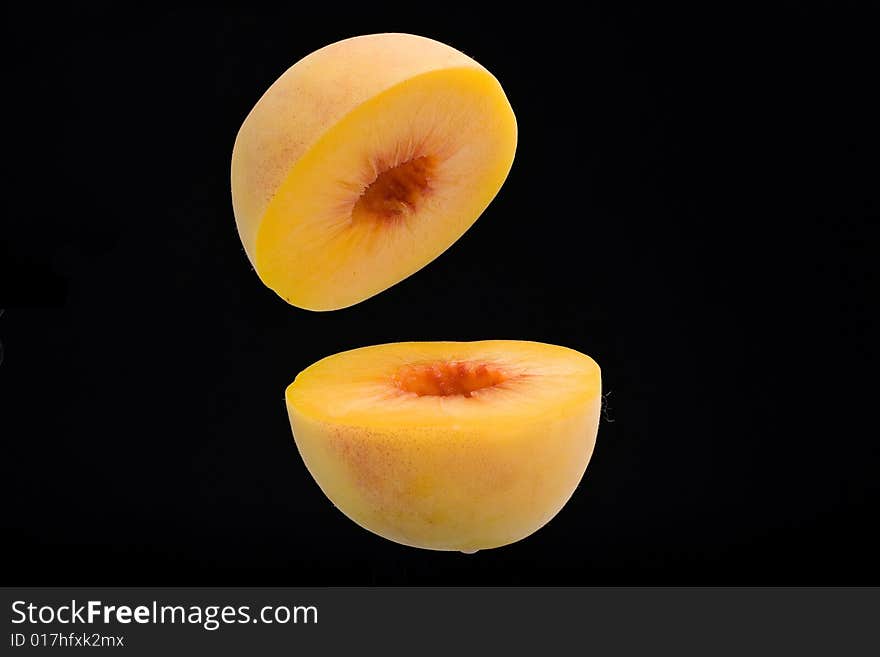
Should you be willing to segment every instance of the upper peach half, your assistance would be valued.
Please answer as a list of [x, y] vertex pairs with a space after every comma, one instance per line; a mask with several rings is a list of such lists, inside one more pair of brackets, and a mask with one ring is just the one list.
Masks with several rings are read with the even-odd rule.
[[294, 64], [266, 92], [243, 122], [235, 143], [232, 160], [232, 199], [239, 235], [249, 258], [263, 282], [291, 304], [314, 310], [330, 310], [353, 305], [401, 281], [441, 254], [471, 226], [496, 195], [512, 166], [517, 140], [516, 119], [500, 84], [487, 70], [465, 54], [437, 41], [408, 34], [379, 34], [351, 38], [322, 48]]

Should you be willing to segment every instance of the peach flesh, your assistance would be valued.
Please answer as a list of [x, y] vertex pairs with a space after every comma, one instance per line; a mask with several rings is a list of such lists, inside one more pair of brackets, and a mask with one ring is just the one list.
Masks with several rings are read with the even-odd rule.
[[398, 369], [394, 376], [394, 383], [402, 392], [413, 393], [419, 396], [445, 396], [461, 395], [469, 399], [474, 392], [499, 385], [510, 379], [510, 375], [499, 368], [488, 363], [469, 361], [434, 361], [405, 365]]
[[431, 180], [436, 164], [431, 156], [420, 156], [393, 167], [381, 169], [372, 183], [368, 185], [356, 202], [352, 212], [352, 222], [371, 221], [383, 221], [390, 222], [416, 213], [424, 200], [431, 191]]

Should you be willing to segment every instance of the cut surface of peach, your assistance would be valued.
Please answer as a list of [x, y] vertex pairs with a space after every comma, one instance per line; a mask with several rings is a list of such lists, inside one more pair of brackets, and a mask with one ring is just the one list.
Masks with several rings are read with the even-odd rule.
[[350, 306], [374, 295], [414, 273], [442, 253], [470, 227], [497, 194], [513, 162], [517, 136], [515, 116], [497, 79], [473, 59], [440, 42], [408, 34], [378, 34], [352, 38], [324, 47], [294, 64], [269, 88], [244, 121], [234, 144], [231, 173], [233, 206], [239, 234], [247, 254], [261, 280], [289, 303], [312, 310], [331, 310]]
[[470, 552], [506, 545], [530, 535], [557, 514], [578, 486], [593, 452], [601, 407], [600, 367], [588, 356], [567, 348], [533, 342], [500, 340], [473, 342], [418, 342], [386, 344], [347, 351], [321, 360], [300, 373], [286, 391], [287, 407], [297, 447], [310, 473], [330, 500], [355, 523], [392, 541], [421, 548]]

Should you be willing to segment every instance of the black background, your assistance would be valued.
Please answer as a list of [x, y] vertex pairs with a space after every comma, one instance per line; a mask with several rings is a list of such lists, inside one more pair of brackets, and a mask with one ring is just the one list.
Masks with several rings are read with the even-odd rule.
[[[876, 49], [868, 18], [848, 11], [788, 8], [773, 15], [625, 10], [479, 12], [472, 6], [361, 7], [217, 9], [74, 7], [58, 10], [15, 3], [4, 19], [6, 135], [0, 334], [5, 351], [0, 380], [4, 544], [9, 584], [57, 584], [854, 584], [877, 583], [878, 456], [876, 419], [876, 241], [867, 231], [878, 218]], [[516, 160], [506, 185], [478, 223], [448, 252], [410, 279], [352, 309], [313, 314], [288, 306], [258, 281], [238, 240], [230, 203], [229, 160], [238, 126], [267, 86], [296, 60], [323, 45], [358, 33], [409, 31], [445, 41], [477, 59], [499, 77], [517, 114], [521, 135]], [[363, 531], [334, 510], [307, 473], [294, 449], [282, 392], [300, 369], [333, 352], [392, 340], [524, 338], [562, 344], [590, 354], [602, 365], [609, 406], [587, 476], [569, 504], [548, 526], [519, 544], [470, 556], [407, 549]]]

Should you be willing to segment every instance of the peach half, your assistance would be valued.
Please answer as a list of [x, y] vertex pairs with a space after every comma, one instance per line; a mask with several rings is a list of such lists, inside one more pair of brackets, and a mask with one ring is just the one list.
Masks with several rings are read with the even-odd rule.
[[364, 347], [325, 358], [300, 373], [286, 391], [287, 407], [297, 447], [310, 473], [331, 502], [357, 524], [392, 541], [419, 548], [471, 552], [510, 544], [533, 533], [556, 515], [577, 488], [593, 452], [601, 407], [600, 367], [589, 357], [571, 349], [534, 342], [500, 340], [473, 342], [413, 342]]
[[239, 234], [247, 255], [261, 280], [289, 303], [309, 310], [331, 310], [350, 306], [378, 293], [409, 276], [441, 254], [471, 226], [498, 192], [512, 165], [518, 136], [514, 114], [498, 80], [473, 59], [440, 42], [408, 34], [377, 34], [348, 39], [327, 46], [301, 59], [272, 84], [245, 119], [234, 144], [231, 169], [233, 207]]

